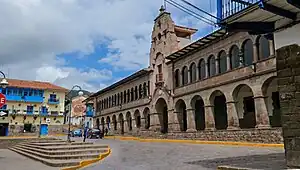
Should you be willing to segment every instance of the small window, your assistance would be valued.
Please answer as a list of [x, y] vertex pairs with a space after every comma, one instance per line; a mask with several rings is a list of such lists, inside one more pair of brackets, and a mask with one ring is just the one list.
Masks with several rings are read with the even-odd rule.
[[161, 40], [161, 36], [162, 36], [160, 32], [158, 35], [158, 39]]

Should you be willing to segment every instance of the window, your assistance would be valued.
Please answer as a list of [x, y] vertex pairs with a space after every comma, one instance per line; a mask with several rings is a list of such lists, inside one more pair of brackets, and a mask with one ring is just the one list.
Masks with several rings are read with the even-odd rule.
[[39, 90], [39, 96], [42, 97], [43, 97], [43, 91], [41, 90]]
[[23, 92], [23, 89], [19, 89], [18, 92], [18, 96], [22, 96]]
[[29, 92], [29, 96], [33, 96], [33, 90], [30, 89]]
[[142, 85], [140, 83], [139, 88], [139, 99], [141, 99], [143, 94], [142, 91]]
[[178, 68], [175, 72], [175, 78], [174, 76], [175, 80], [175, 87], [179, 87], [180, 85], [179, 72]]
[[252, 41], [248, 39], [248, 40], [245, 41], [242, 47], [243, 48], [242, 52], [243, 50], [243, 60], [245, 61], [243, 61], [245, 66], [248, 66], [252, 64], [253, 62], [253, 53], [254, 55], [253, 48], [253, 43]]
[[12, 90], [10, 89], [7, 90], [7, 95], [12, 95]]
[[206, 76], [206, 72], [205, 63], [204, 59], [201, 59], [199, 63], [199, 76], [200, 80], [203, 80]]
[[135, 92], [134, 90], [135, 96], [135, 100], [139, 99], [138, 98], [138, 89], [136, 85], [135, 88]]
[[41, 109], [41, 113], [43, 114], [47, 114], [48, 111], [46, 107], [44, 105]]
[[196, 64], [194, 63], [192, 63], [190, 67], [190, 78], [191, 82], [195, 82], [196, 80], [196, 70], [197, 72]]
[[225, 73], [227, 70], [227, 56], [225, 51], [221, 51], [223, 52], [220, 52], [219, 57], [219, 72], [221, 73]]
[[260, 38], [259, 36], [258, 43], [258, 49], [259, 59], [262, 60], [268, 58], [270, 55], [270, 46], [269, 41], [265, 36], [261, 36]]
[[214, 76], [216, 73], [215, 58], [214, 56], [210, 56], [208, 60], [208, 64], [209, 68], [208, 67], [209, 74], [207, 75], [211, 76]]
[[33, 114], [33, 106], [27, 106], [27, 114]]
[[230, 50], [230, 54], [228, 55], [230, 55], [231, 69], [238, 68], [240, 64], [239, 53], [239, 48], [235, 45], [233, 46], [232, 46]]
[[184, 85], [188, 84], [188, 69], [185, 65], [182, 70], [182, 84]]
[[6, 94], [7, 93], [6, 89], [2, 89], [2, 94]]
[[56, 101], [56, 94], [50, 94], [50, 101]]

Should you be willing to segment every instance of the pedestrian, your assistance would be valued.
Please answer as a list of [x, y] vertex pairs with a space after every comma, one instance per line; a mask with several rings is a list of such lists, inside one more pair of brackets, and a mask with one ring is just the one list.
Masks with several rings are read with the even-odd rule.
[[106, 126], [105, 131], [105, 136], [107, 136], [108, 132], [108, 128]]
[[83, 142], [85, 142], [87, 136], [88, 128], [86, 126], [84, 129], [83, 138], [84, 136]]

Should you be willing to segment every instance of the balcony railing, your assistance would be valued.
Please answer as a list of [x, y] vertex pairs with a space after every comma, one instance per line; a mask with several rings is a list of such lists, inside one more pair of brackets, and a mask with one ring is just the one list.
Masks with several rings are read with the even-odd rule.
[[50, 99], [52, 98], [48, 99], [48, 104], [59, 104], [59, 99]]
[[217, 0], [217, 17], [222, 20], [227, 18], [250, 6], [260, 2], [262, 0]]
[[7, 102], [8, 101], [18, 101], [23, 102], [21, 101], [26, 102], [41, 103], [43, 102], [43, 97], [39, 96], [24, 96], [10, 95], [6, 95]]

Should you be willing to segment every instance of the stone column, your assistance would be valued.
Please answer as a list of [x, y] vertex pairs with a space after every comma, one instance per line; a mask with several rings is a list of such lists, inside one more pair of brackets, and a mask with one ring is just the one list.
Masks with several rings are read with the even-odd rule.
[[215, 123], [213, 111], [214, 107], [213, 105], [206, 105], [205, 108], [205, 130], [212, 131], [210, 130], [215, 130]]
[[256, 96], [254, 97], [255, 107], [256, 123], [256, 128], [261, 129], [271, 128], [270, 127], [269, 117], [268, 113], [264, 98], [264, 96]]
[[257, 48], [259, 45], [259, 43], [254, 43], [253, 46], [253, 63], [256, 63], [261, 55], [259, 54], [257, 49], [259, 48]]
[[219, 74], [220, 73], [219, 64], [220, 60], [218, 56], [215, 60], [215, 68], [216, 66], [215, 71], [216, 71], [215, 75]]
[[195, 132], [198, 130], [196, 130], [195, 115], [195, 110], [191, 108], [187, 109], [186, 108], [187, 114], [187, 131], [185, 132]]
[[227, 71], [231, 70], [231, 66], [230, 55], [228, 53], [226, 57], [227, 61], [226, 59], [227, 63]]
[[207, 61], [205, 64], [205, 77], [208, 78], [209, 76], [209, 65], [208, 67], [209, 63]]
[[291, 45], [289, 46], [283, 47], [276, 51], [277, 56], [276, 57], [278, 85], [278, 88], [280, 96], [281, 113], [282, 121], [282, 126], [284, 141], [286, 161], [288, 167], [298, 169], [300, 168], [300, 121], [300, 59], [300, 45]]
[[161, 128], [161, 126], [159, 118], [159, 113], [154, 113], [150, 114], [150, 126], [149, 130], [156, 132], [160, 132]]
[[239, 120], [235, 105], [236, 102], [232, 101], [229, 101], [225, 104], [227, 104], [227, 109], [228, 125], [227, 130], [235, 130], [240, 129], [239, 124]]
[[128, 123], [126, 119], [124, 122], [124, 133], [128, 133], [129, 132]]
[[267, 40], [269, 41], [270, 55], [270, 56], [274, 56], [275, 55], [274, 42], [273, 40]]
[[169, 120], [168, 126], [169, 132], [178, 132], [182, 131], [180, 129], [180, 123], [178, 118], [178, 114], [181, 114], [173, 110], [168, 110], [168, 122]]
[[141, 125], [140, 130], [146, 130], [145, 127], [146, 124], [145, 123], [146, 118], [142, 117], [141, 118]]

